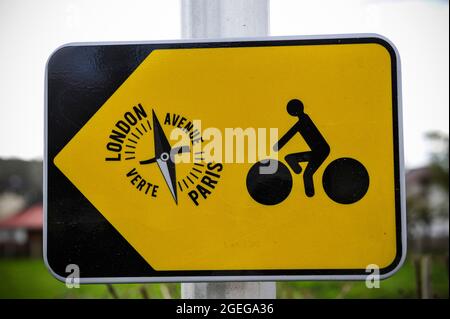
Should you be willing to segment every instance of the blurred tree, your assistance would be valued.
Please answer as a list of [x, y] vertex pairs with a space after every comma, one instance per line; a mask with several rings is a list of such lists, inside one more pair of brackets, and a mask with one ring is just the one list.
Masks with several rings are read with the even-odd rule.
[[448, 192], [449, 188], [449, 140], [448, 135], [436, 132], [428, 133], [426, 137], [430, 143], [431, 148], [430, 157], [430, 163], [428, 166], [411, 170], [407, 174], [407, 196], [408, 228], [410, 237], [416, 241], [418, 252], [423, 252], [422, 250], [430, 246], [432, 226], [433, 221], [440, 217], [448, 220], [449, 206]]
[[26, 161], [18, 159], [0, 159], [0, 194], [9, 193], [19, 194], [19, 195], [23, 196], [27, 204], [27, 206], [38, 202], [42, 202], [42, 171], [42, 161], [35, 160], [31, 161]]
[[[433, 182], [440, 186], [444, 190], [448, 192], [449, 190], [449, 136], [442, 133], [436, 132], [432, 132], [427, 134], [427, 138], [434, 144], [431, 153], [431, 164], [432, 176]], [[447, 213], [448, 215], [448, 208]]]

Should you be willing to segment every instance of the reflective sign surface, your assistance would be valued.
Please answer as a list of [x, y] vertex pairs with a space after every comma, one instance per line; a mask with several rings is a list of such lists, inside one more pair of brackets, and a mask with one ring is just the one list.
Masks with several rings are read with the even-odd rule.
[[47, 76], [47, 261], [54, 273], [63, 278], [66, 264], [78, 264], [84, 281], [143, 281], [186, 280], [189, 276], [207, 281], [232, 276], [237, 280], [261, 277], [281, 279], [365, 277], [366, 266], [377, 265], [382, 274], [390, 274], [399, 264], [404, 250], [399, 125], [398, 58], [394, 49], [383, 38], [355, 38], [195, 43], [157, 43], [65, 46], [55, 52], [48, 61]]

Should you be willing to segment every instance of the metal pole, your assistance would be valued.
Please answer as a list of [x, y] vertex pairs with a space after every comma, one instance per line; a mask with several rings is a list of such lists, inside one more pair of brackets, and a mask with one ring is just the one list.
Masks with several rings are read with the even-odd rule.
[[220, 38], [243, 37], [254, 37], [267, 36], [269, 32], [269, 0], [181, 0], [182, 33], [182, 38]]
[[[185, 38], [226, 38], [249, 37], [258, 37], [267, 36], [269, 32], [269, 0], [181, 0], [182, 28], [182, 36]], [[268, 299], [276, 297], [276, 282], [221, 282], [219, 283], [185, 283], [181, 285], [181, 295], [183, 299], [197, 299], [201, 298], [216, 299], [220, 298], [237, 299], [247, 299], [251, 298], [260, 299]]]

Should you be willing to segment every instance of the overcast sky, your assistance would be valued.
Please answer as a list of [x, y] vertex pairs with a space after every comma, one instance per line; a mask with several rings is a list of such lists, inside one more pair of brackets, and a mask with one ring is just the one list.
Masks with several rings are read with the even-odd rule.
[[[0, 0], [0, 157], [43, 158], [43, 114], [44, 70], [47, 57], [57, 47], [67, 42], [175, 39], [180, 38], [180, 4], [178, 0], [129, 0], [123, 1], [101, 0]], [[426, 164], [428, 151], [424, 136], [425, 132], [437, 130], [448, 133], [449, 99], [449, 12], [448, 1], [440, 0], [348, 0], [344, 1], [328, 0], [299, 1], [295, 0], [272, 0], [270, 6], [270, 35], [301, 35], [373, 32], [385, 35], [395, 43], [401, 55], [403, 78], [403, 96], [406, 164], [409, 168]]]

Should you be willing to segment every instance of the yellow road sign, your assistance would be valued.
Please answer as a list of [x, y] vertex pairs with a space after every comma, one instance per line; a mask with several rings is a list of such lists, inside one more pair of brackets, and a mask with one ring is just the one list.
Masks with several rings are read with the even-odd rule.
[[[189, 277], [217, 280], [215, 275], [249, 279], [253, 275], [276, 279], [329, 278], [364, 278], [368, 265], [376, 265], [383, 276], [391, 274], [400, 264], [405, 249], [401, 173], [398, 57], [395, 50], [384, 38], [370, 37], [235, 42], [135, 44], [135, 49], [149, 50], [137, 66], [97, 107], [72, 136], [48, 158], [49, 169], [54, 166], [113, 227], [151, 268], [151, 272], [138, 280], [184, 280]], [[68, 61], [74, 50], [82, 50], [83, 46], [69, 47], [58, 50], [49, 61], [49, 75], [54, 60]], [[123, 272], [108, 276], [126, 278], [137, 276]], [[63, 210], [76, 214], [72, 198], [71, 207]], [[103, 46], [103, 52], [114, 46]]]

